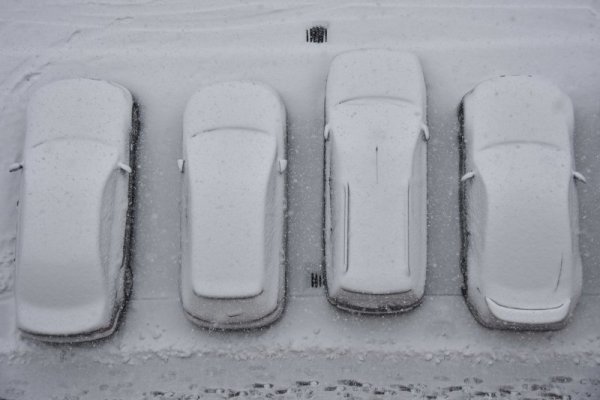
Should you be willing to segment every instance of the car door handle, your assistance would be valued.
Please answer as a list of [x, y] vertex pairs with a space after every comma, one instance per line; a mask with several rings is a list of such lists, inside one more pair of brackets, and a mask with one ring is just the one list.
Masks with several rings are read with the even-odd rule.
[[177, 165], [180, 172], [181, 173], [185, 172], [184, 171], [185, 161], [186, 160], [180, 159], [177, 160]]

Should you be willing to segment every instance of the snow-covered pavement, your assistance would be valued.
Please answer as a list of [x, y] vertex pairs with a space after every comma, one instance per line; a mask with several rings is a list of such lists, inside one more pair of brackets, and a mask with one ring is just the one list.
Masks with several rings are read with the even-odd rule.
[[[55, 0], [42, 3], [32, 0], [0, 2], [0, 305], [0, 398], [167, 398], [226, 397], [233, 394], [287, 396], [335, 397], [349, 394], [358, 398], [393, 395], [374, 393], [380, 388], [410, 398], [488, 398], [492, 396], [546, 398], [600, 398], [600, 139], [600, 3], [593, 1], [511, 1], [457, 0], [344, 2], [340, 0], [305, 2], [267, 0], [252, 2], [226, 1], [97, 1]], [[44, 83], [71, 77], [91, 77], [114, 81], [128, 88], [140, 104], [142, 128], [140, 141], [133, 295], [116, 336], [90, 345], [50, 346], [20, 338], [14, 327], [13, 277], [19, 173], [8, 174], [8, 166], [20, 159], [25, 128], [25, 110], [31, 94]], [[563, 331], [548, 333], [518, 333], [490, 331], [478, 325], [469, 313], [460, 292], [458, 188], [458, 131], [457, 108], [462, 96], [481, 81], [503, 74], [537, 74], [551, 81], [571, 97], [575, 111], [575, 151], [577, 167], [589, 181], [579, 187], [583, 295], [570, 324]], [[427, 279], [424, 303], [409, 314], [389, 317], [359, 317], [338, 311], [326, 302], [323, 287], [312, 287], [320, 271], [322, 247], [323, 134], [325, 81], [332, 57], [347, 49], [383, 47], [412, 51], [419, 56], [426, 79], [430, 133], [428, 171], [429, 223]], [[183, 110], [191, 95], [205, 84], [232, 79], [251, 79], [265, 82], [280, 93], [288, 112], [288, 212], [288, 303], [281, 320], [267, 330], [249, 333], [214, 333], [198, 329], [185, 320], [179, 301], [179, 173], [176, 160], [181, 157]], [[306, 30], [315, 25], [328, 26], [327, 43], [306, 43]]]

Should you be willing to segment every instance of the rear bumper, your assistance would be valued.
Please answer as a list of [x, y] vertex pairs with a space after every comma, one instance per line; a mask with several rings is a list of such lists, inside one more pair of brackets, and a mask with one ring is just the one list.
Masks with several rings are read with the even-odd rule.
[[507, 324], [519, 325], [542, 326], [561, 324], [567, 319], [570, 309], [570, 300], [567, 300], [562, 304], [556, 307], [545, 308], [541, 309], [521, 308], [517, 308], [505, 306], [487, 297], [485, 297], [486, 303], [493, 317]]
[[[25, 312], [18, 319], [19, 330], [24, 336], [50, 343], [72, 343], [85, 342], [104, 338], [112, 335], [117, 328], [126, 303], [131, 291], [132, 281], [132, 275], [129, 266], [123, 267], [120, 274], [117, 292], [117, 297], [114, 302], [111, 312], [107, 319], [83, 326], [80, 322], [84, 319], [82, 315], [76, 315], [69, 311], [67, 317], [62, 313], [56, 313], [53, 315], [47, 315], [41, 324], [37, 317], [30, 321], [27, 321], [27, 310], [21, 310]], [[80, 325], [56, 324], [48, 323], [48, 321], [54, 319], [61, 320], [61, 316], [63, 321], [68, 320], [77, 321]], [[78, 310], [80, 314], [89, 311], [85, 307]], [[129, 258], [127, 254], [126, 263], [128, 266]]]
[[75, 334], [64, 334], [57, 332], [42, 332], [29, 330], [25, 327], [20, 327], [20, 331], [24, 336], [50, 343], [75, 343], [91, 341], [104, 338], [112, 335], [116, 328], [120, 318], [120, 315], [124, 307], [124, 303], [120, 303], [109, 321], [108, 325], [100, 328], [82, 332]]
[[263, 316], [257, 318], [244, 320], [237, 319], [232, 319], [232, 321], [227, 321], [210, 319], [210, 316], [202, 316], [193, 314], [184, 307], [184, 313], [188, 320], [196, 325], [206, 329], [219, 330], [241, 330], [261, 328], [267, 327], [277, 321], [283, 312], [285, 303], [285, 298], [281, 297], [276, 305], [275, 309]]
[[271, 281], [260, 295], [246, 298], [210, 298], [198, 296], [193, 292], [189, 281], [185, 277], [184, 270], [180, 284], [180, 299], [184, 313], [189, 321], [203, 328], [218, 330], [234, 330], [260, 328], [269, 325], [279, 318], [283, 311], [285, 300], [286, 285], [284, 263], [278, 271], [279, 275], [276, 282]]
[[409, 290], [396, 293], [383, 294], [361, 293], [341, 289], [334, 295], [328, 294], [327, 298], [330, 303], [343, 310], [368, 314], [386, 314], [399, 313], [409, 311], [420, 304], [422, 300], [422, 294], [418, 295], [414, 290]]

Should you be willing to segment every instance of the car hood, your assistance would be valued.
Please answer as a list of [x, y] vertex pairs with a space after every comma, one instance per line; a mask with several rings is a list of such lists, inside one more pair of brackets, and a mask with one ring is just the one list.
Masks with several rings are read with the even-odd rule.
[[339, 54], [331, 62], [327, 85], [326, 107], [328, 115], [336, 105], [357, 99], [371, 98], [384, 99], [398, 99], [414, 105], [424, 114], [426, 109], [425, 84], [419, 59], [413, 54], [384, 49], [366, 49], [357, 51], [351, 51]]
[[[570, 152], [574, 120], [571, 99], [554, 85], [541, 79], [524, 76], [513, 76], [511, 77], [500, 77], [483, 82], [465, 97], [465, 109], [467, 113], [464, 121], [466, 138], [473, 151], [480, 151], [498, 144], [523, 141], [548, 145]], [[477, 135], [470, 135], [474, 131]]]
[[[94, 79], [68, 79], [53, 82], [42, 87], [33, 95], [28, 107], [27, 132], [25, 139], [25, 148], [30, 148], [46, 141], [63, 138], [102, 140], [123, 152], [129, 151], [129, 133], [131, 129], [131, 110], [133, 103], [133, 99], [129, 91], [118, 84]], [[55, 118], [58, 114], [62, 118]]]

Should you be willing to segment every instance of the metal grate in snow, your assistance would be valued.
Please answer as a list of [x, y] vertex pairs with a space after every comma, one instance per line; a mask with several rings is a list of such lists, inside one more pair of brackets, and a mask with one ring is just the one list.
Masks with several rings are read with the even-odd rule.
[[310, 287], [313, 288], [319, 288], [323, 287], [323, 278], [322, 274], [318, 273], [311, 273], [310, 276]]
[[327, 42], [327, 27], [322, 25], [316, 25], [306, 30], [306, 42], [311, 43], [322, 43]]

